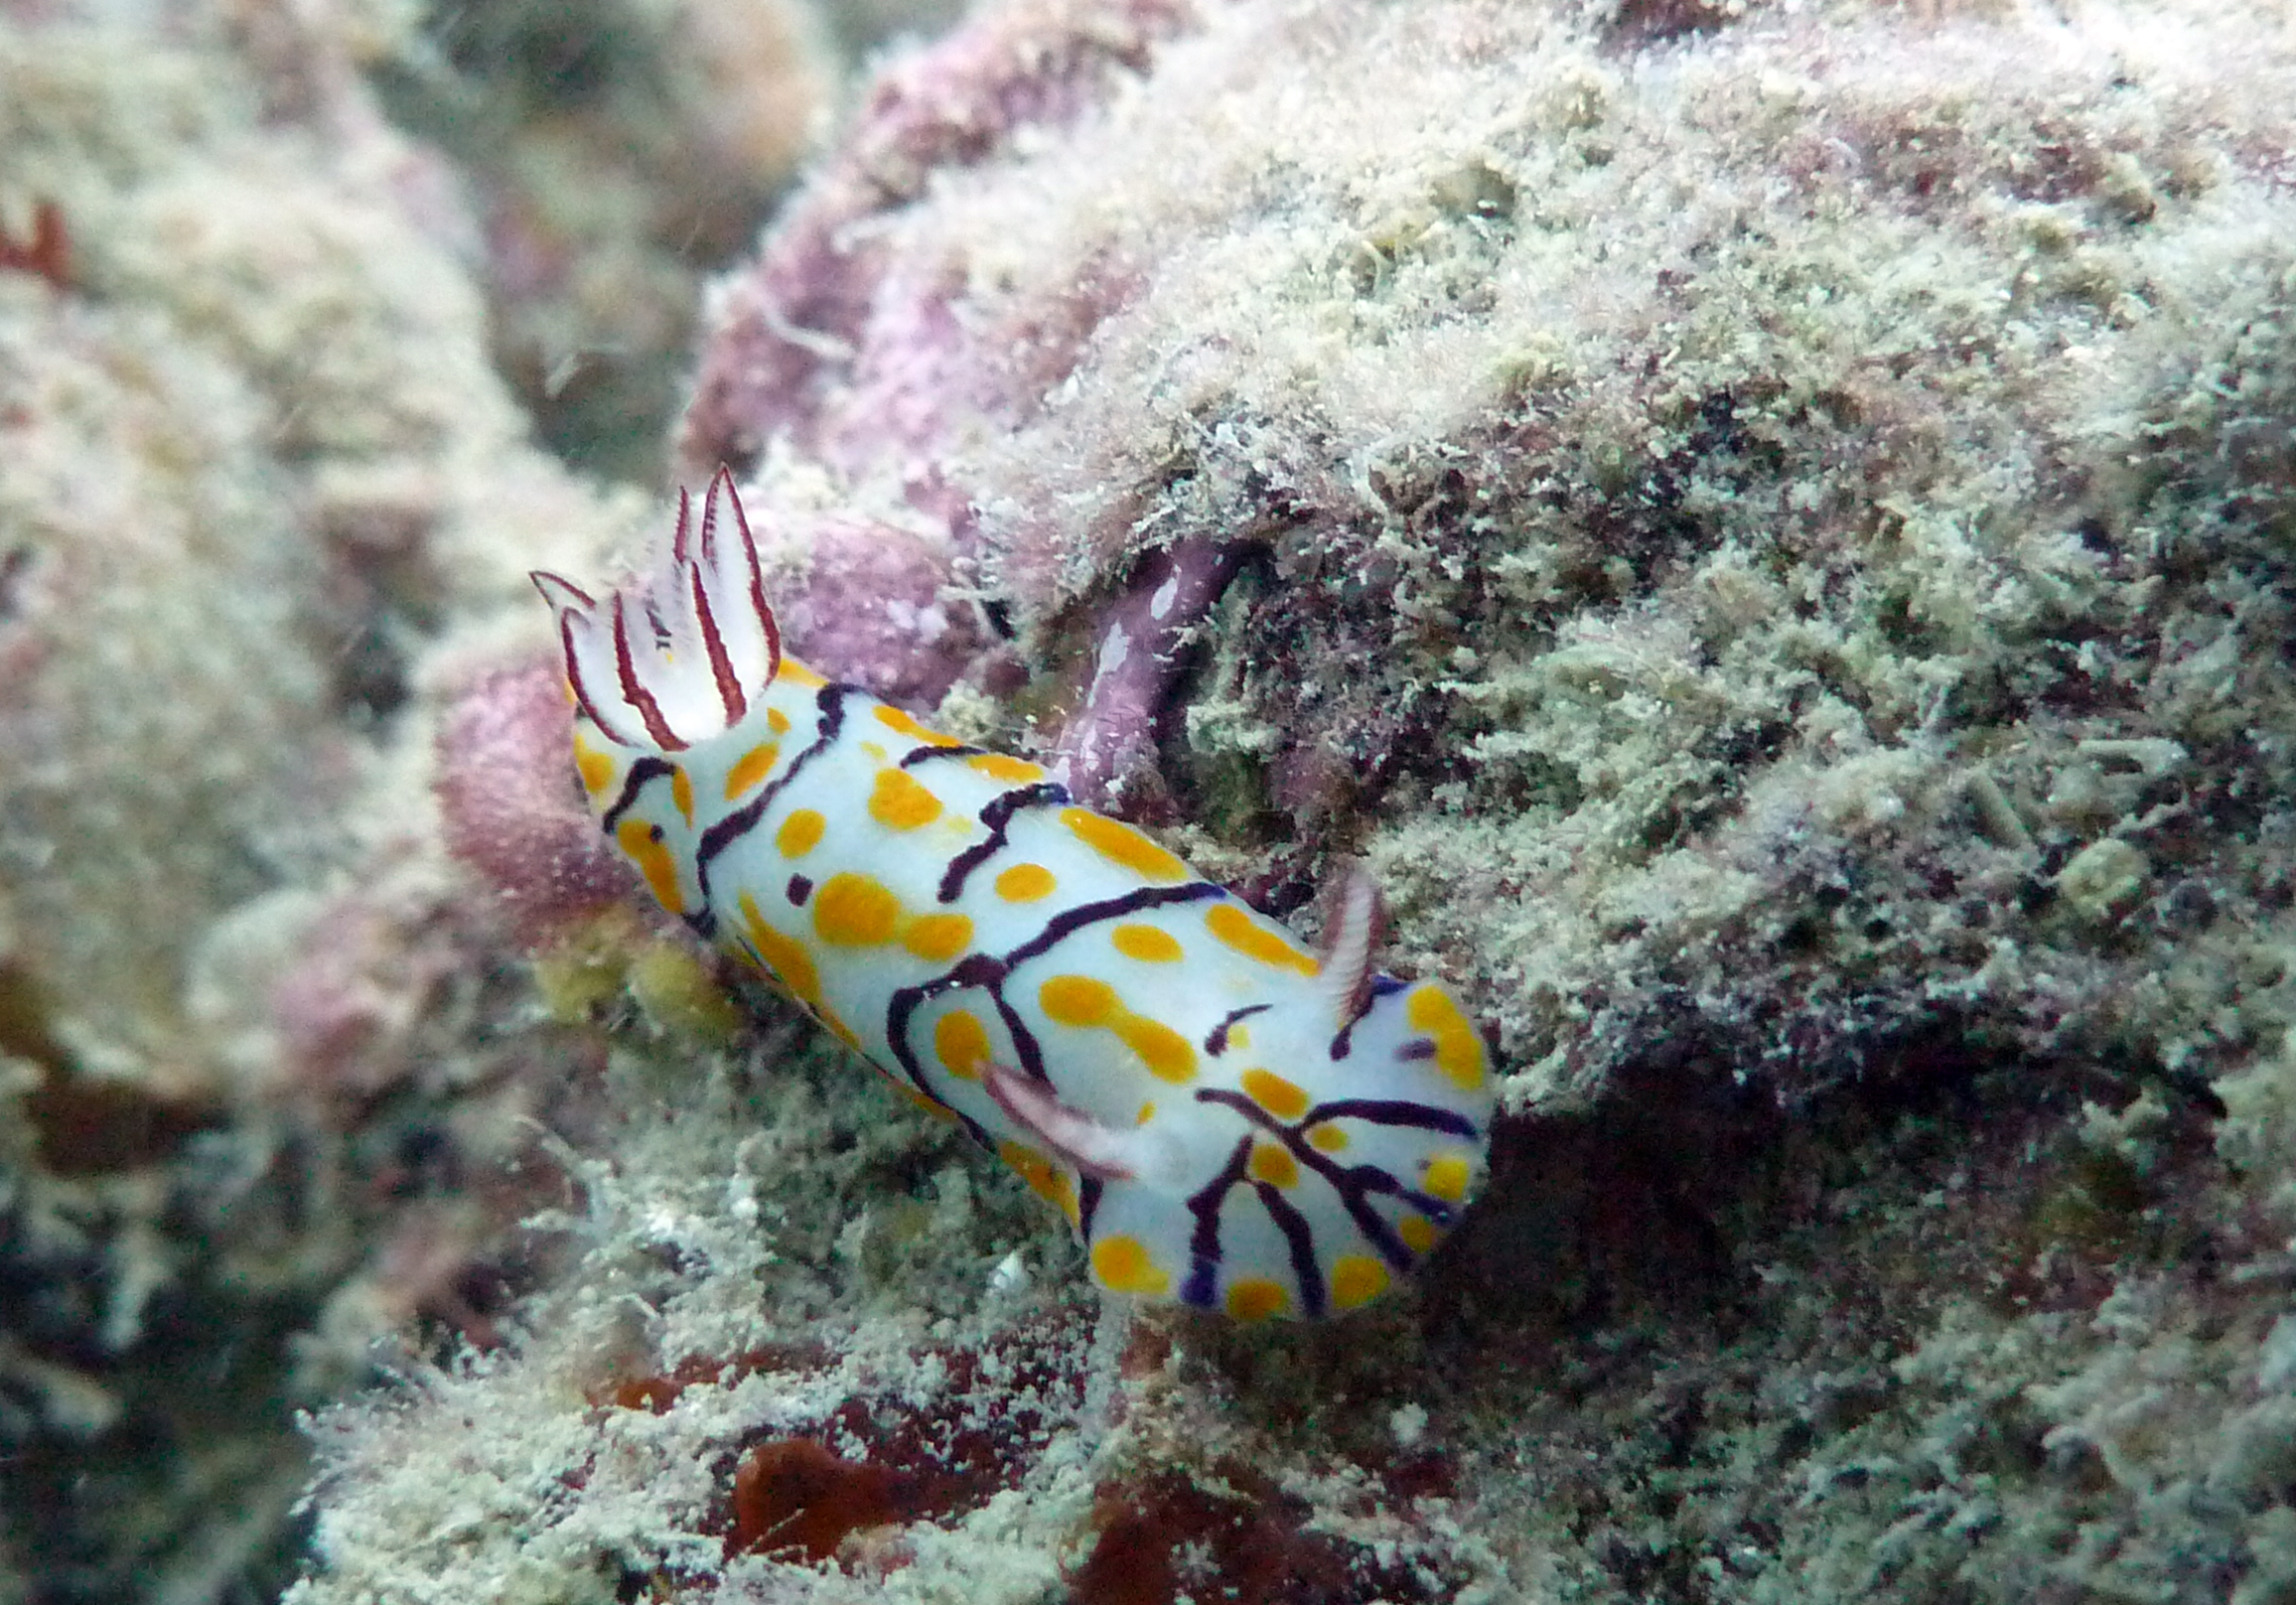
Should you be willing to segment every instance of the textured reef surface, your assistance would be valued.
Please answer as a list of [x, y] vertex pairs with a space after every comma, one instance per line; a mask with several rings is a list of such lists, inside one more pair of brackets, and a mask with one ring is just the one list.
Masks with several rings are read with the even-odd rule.
[[[193, 40], [127, 58], [0, 37], [0, 109], [67, 73], [73, 112], [4, 129], [45, 161], [13, 206], [0, 297], [0, 730], [29, 762], [0, 771], [0, 1430], [33, 1454], [1, 1467], [98, 1558], [179, 1531], [234, 1477], [284, 1504], [300, 1467], [186, 1415], [190, 1375], [317, 1401], [379, 1366], [382, 1383], [318, 1415], [304, 1601], [875, 1600], [2296, 1600], [2296, 31], [2275, 5], [1437, 0], [1010, 0], [880, 66], [745, 265], [716, 285], [674, 449], [685, 482], [733, 466], [795, 653], [983, 744], [1028, 754], [1306, 931], [1333, 864], [1367, 861], [1390, 899], [1389, 968], [1440, 976], [1494, 1028], [1507, 1104], [1487, 1194], [1411, 1296], [1348, 1322], [1276, 1333], [1098, 1305], [1038, 1202], [765, 993], [641, 913], [577, 806], [541, 607], [515, 594], [529, 565], [603, 581], [658, 530], [640, 499], [587, 493], [522, 444], [451, 238], [418, 249], [442, 159], [395, 137], [326, 51], [266, 49], [303, 94], [224, 113], [165, 92]], [[143, 1478], [133, 1532], [107, 1532], [71, 1490], [104, 1443]], [[268, 212], [189, 187], [153, 152], [208, 149]], [[44, 197], [85, 246], [60, 265], [33, 219]], [[179, 1443], [199, 1493], [117, 1445]]]
[[294, 1505], [310, 1466], [291, 1414], [374, 1376], [372, 1341], [422, 1315], [493, 1342], [493, 1316], [531, 1259], [512, 1228], [544, 1192], [535, 1121], [565, 1132], [582, 1121], [584, 1049], [531, 1024], [532, 978], [505, 949], [493, 900], [458, 877], [441, 847], [429, 755], [448, 690], [525, 661], [537, 639], [525, 571], [538, 559], [584, 567], [646, 514], [648, 498], [601, 494], [529, 444], [530, 419], [489, 362], [489, 299], [502, 284], [461, 172], [385, 120], [361, 73], [419, 55], [412, 8], [350, 4], [143, 8], [88, 4], [0, 7], [0, 1599], [198, 1601], [274, 1595], [300, 1562]]

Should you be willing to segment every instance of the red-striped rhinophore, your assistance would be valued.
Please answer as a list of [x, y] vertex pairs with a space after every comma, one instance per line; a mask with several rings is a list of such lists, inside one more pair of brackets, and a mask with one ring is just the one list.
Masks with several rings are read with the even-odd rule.
[[[690, 497], [681, 491], [678, 520], [664, 569], [641, 590], [619, 589], [603, 607], [580, 588], [554, 574], [538, 571], [531, 577], [558, 617], [568, 679], [581, 708], [606, 735], [625, 745], [650, 744], [671, 753], [726, 733], [748, 714], [751, 688], [764, 688], [780, 670], [780, 634], [765, 595], [757, 547], [729, 472], [721, 468], [707, 491], [698, 535], [693, 541]], [[731, 512], [731, 536], [721, 540], [717, 509], [722, 492]]]

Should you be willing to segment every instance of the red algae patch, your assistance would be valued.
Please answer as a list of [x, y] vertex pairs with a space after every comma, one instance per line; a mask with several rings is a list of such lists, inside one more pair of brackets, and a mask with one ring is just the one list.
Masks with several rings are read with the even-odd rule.
[[1266, 1475], [1238, 1461], [1221, 1462], [1205, 1475], [1170, 1469], [1101, 1490], [1092, 1521], [1100, 1535], [1070, 1579], [1072, 1605], [1173, 1605], [1185, 1598], [1215, 1598], [1236, 1605], [1312, 1600], [1328, 1605], [1388, 1601], [1395, 1605], [1452, 1598], [1462, 1579], [1439, 1577], [1328, 1532], [1309, 1530], [1313, 1509], [1307, 1500], [1279, 1489]]
[[726, 1540], [728, 1554], [761, 1553], [815, 1562], [836, 1557], [845, 1539], [853, 1533], [899, 1522], [915, 1514], [915, 1479], [882, 1466], [841, 1458], [810, 1438], [784, 1438], [756, 1445], [741, 1458], [732, 1483], [733, 1528]]
[[[974, 1346], [935, 1344], [923, 1351], [935, 1386], [860, 1382], [813, 1422], [782, 1420], [776, 1431], [747, 1438], [727, 1467], [722, 1501], [709, 1529], [722, 1538], [727, 1559], [748, 1554], [800, 1563], [836, 1560], [853, 1570], [863, 1559], [883, 1570], [903, 1563], [897, 1546], [869, 1548], [849, 1540], [878, 1529], [959, 1518], [1022, 1483], [1057, 1428], [1070, 1423], [1082, 1404], [1082, 1378], [1067, 1351], [1082, 1336], [1074, 1317], [1048, 1317], [1021, 1323]], [[773, 1345], [726, 1358], [694, 1357], [663, 1373], [614, 1383], [591, 1395], [598, 1402], [663, 1415], [693, 1386], [735, 1385], [755, 1375], [793, 1385], [837, 1368], [837, 1356], [819, 1344]]]

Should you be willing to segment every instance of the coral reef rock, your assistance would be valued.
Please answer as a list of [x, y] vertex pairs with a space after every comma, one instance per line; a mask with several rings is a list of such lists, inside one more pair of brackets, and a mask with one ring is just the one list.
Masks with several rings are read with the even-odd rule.
[[566, 1277], [501, 1322], [494, 1351], [327, 1415], [308, 1605], [378, 1599], [1712, 1599], [2283, 1601], [2296, 1591], [2296, 34], [2276, 5], [1450, 0], [1016, 0], [884, 67], [746, 269], [721, 286], [677, 450], [696, 481], [725, 460], [839, 671], [926, 702], [969, 738], [1028, 751], [1284, 913], [1345, 855], [1365, 858], [1389, 893], [1393, 967], [1445, 977], [1495, 1028], [1509, 1106], [1489, 1191], [1412, 1300], [1353, 1323], [1275, 1335], [1085, 1307], [1074, 1256], [1024, 1195], [772, 1005], [732, 1042], [604, 1000], [568, 1016], [613, 1118], [567, 1167]]
[[469, 232], [449, 170], [379, 117], [358, 71], [409, 19], [394, 7], [179, 7], [139, 28], [117, 8], [32, 5], [0, 25], [0, 1599], [197, 1602], [274, 1594], [296, 1567], [309, 1452], [292, 1414], [372, 1376], [368, 1343], [423, 1318], [484, 1341], [519, 1250], [502, 1230], [549, 1193], [547, 1162], [508, 1174], [588, 1061], [532, 1024], [532, 988], [493, 962], [505, 941], [441, 849], [425, 765], [444, 689], [488, 660], [544, 649], [522, 572], [540, 550], [593, 563], [618, 529], [612, 507], [524, 443], [524, 420], [487, 365], [483, 305], [454, 247]]

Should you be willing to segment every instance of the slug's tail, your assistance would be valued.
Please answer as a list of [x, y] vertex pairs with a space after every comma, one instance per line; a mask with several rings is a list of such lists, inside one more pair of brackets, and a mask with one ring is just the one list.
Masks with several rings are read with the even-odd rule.
[[[681, 492], [678, 520], [665, 565], [648, 581], [626, 584], [602, 602], [557, 575], [537, 571], [530, 576], [557, 616], [568, 681], [582, 709], [611, 741], [675, 753], [725, 732], [746, 716], [750, 700], [778, 674], [782, 657], [779, 630], [765, 598], [759, 554], [729, 471], [721, 468], [708, 489], [697, 532], [693, 525], [689, 497]], [[722, 525], [718, 517], [721, 492], [731, 515]]]

